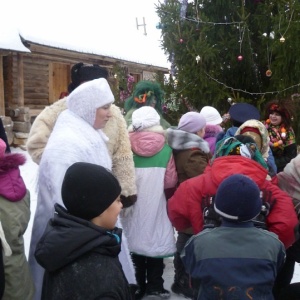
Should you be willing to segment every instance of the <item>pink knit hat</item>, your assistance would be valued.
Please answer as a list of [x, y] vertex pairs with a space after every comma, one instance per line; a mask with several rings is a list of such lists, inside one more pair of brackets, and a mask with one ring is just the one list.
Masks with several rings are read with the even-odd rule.
[[4, 157], [6, 149], [6, 144], [1, 138], [0, 140], [0, 158]]
[[178, 125], [178, 129], [188, 132], [193, 133], [195, 133], [201, 130], [202, 129], [206, 126], [206, 121], [204, 117], [204, 116], [197, 112], [188, 112], [181, 117]]

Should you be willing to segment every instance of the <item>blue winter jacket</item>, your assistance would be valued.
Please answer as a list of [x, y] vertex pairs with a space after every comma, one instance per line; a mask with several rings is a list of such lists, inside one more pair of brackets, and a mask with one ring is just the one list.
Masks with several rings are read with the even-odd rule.
[[207, 229], [194, 236], [188, 241], [182, 254], [182, 259], [187, 272], [194, 278], [200, 282], [200, 286], [197, 300], [211, 300], [218, 299], [229, 300], [233, 299], [246, 300], [252, 299], [259, 300], [273, 300], [272, 288], [277, 274], [285, 259], [285, 251], [284, 246], [279, 240], [275, 234], [255, 227], [252, 222], [238, 223], [227, 222], [222, 224], [222, 226], [212, 229]]

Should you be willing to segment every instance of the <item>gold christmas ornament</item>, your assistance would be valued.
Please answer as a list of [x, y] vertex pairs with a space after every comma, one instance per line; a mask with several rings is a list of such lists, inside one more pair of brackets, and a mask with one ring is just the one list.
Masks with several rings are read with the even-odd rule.
[[198, 54], [195, 59], [196, 59], [197, 65], [201, 59], [201, 58]]
[[283, 36], [280, 38], [280, 42], [283, 43], [285, 42], [285, 38]]

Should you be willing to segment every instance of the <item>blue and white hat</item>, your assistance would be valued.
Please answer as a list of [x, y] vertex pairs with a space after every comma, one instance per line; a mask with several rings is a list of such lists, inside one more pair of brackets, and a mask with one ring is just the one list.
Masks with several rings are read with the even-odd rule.
[[231, 221], [240, 222], [244, 222], [249, 221], [256, 217], [261, 211], [262, 203], [260, 196], [260, 190], [256, 183], [250, 178], [244, 175], [240, 174], [234, 174], [223, 180], [219, 186], [216, 193], [214, 207], [215, 211], [224, 218]]

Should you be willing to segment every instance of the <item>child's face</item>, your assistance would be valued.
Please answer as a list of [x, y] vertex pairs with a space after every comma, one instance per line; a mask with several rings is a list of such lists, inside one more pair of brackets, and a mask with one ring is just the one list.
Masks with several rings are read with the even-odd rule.
[[196, 133], [199, 137], [203, 138], [205, 134], [205, 128], [203, 128]]
[[119, 195], [118, 197], [101, 215], [102, 220], [102, 224], [101, 226], [106, 228], [108, 229], [112, 229], [114, 228], [117, 221], [118, 216], [123, 206]]
[[111, 114], [110, 110], [111, 104], [107, 104], [107, 105], [100, 107], [96, 110], [96, 114], [95, 118], [94, 125], [93, 127], [96, 129], [100, 129], [104, 128], [106, 124], [111, 116]]
[[269, 117], [271, 124], [276, 125], [274, 126], [280, 125], [282, 121], [282, 117], [281, 116], [278, 112], [272, 111], [269, 116]]

